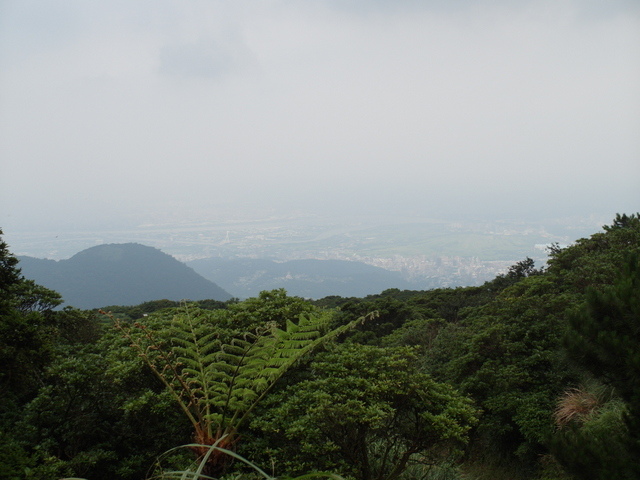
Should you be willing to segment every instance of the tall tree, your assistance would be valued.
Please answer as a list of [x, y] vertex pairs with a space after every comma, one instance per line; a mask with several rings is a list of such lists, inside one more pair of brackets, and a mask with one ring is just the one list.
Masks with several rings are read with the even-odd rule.
[[24, 405], [36, 395], [44, 369], [52, 357], [56, 331], [52, 309], [61, 303], [60, 297], [57, 293], [40, 286], [22, 276], [15, 256], [10, 253], [7, 244], [2, 240], [0, 231], [0, 433], [0, 477], [9, 478], [17, 472], [22, 472], [31, 462], [28, 453], [14, 437], [16, 422], [22, 417]]
[[[625, 410], [621, 417], [622, 422], [606, 424], [610, 427], [594, 431], [595, 421], [574, 422], [559, 433], [554, 444], [556, 455], [567, 469], [578, 474], [583, 478], [602, 480], [610, 478], [627, 479], [640, 479], [640, 366], [640, 257], [636, 254], [631, 254], [621, 275], [614, 285], [588, 290], [586, 302], [570, 319], [570, 327], [566, 337], [566, 347], [572, 359], [581, 367], [603, 384], [612, 387], [616, 395], [624, 402]], [[628, 228], [628, 216], [615, 224], [613, 228]], [[597, 412], [597, 418], [604, 418], [602, 412]]]
[[400, 477], [408, 467], [419, 464], [424, 467], [446, 459], [466, 443], [468, 431], [475, 422], [475, 413], [469, 401], [448, 385], [436, 382], [417, 368], [415, 350], [409, 347], [383, 348], [352, 343], [342, 344], [319, 356], [310, 366], [311, 377], [280, 392], [269, 399], [269, 407], [253, 424], [272, 438], [271, 447], [275, 452], [280, 468], [288, 469], [290, 474], [300, 473], [305, 469], [333, 469], [361, 480], [394, 480]]
[[18, 264], [18, 260], [9, 252], [7, 244], [0, 239], [0, 391], [9, 396], [15, 395], [17, 399], [34, 392], [37, 374], [50, 358], [52, 338], [55, 333], [52, 309], [62, 302], [59, 294], [36, 284], [22, 276]]

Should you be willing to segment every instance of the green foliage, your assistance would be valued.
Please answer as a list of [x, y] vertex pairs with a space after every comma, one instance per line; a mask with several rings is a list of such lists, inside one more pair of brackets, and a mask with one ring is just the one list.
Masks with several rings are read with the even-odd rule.
[[94, 344], [99, 340], [104, 330], [104, 326], [97, 314], [97, 312], [81, 310], [66, 306], [63, 310], [55, 312], [55, 321], [58, 337], [58, 343], [62, 345], [75, 345]]
[[535, 261], [528, 257], [525, 260], [518, 262], [509, 268], [506, 274], [499, 275], [493, 280], [485, 283], [484, 288], [497, 292], [501, 291], [508, 287], [517, 283], [524, 278], [542, 274], [543, 270], [535, 268]]
[[467, 399], [459, 395], [448, 385], [437, 383], [428, 376], [417, 371], [415, 351], [409, 347], [383, 348], [347, 343], [320, 355], [311, 365], [311, 377], [269, 398], [269, 407], [252, 425], [270, 435], [273, 455], [277, 458], [278, 464], [293, 474], [305, 469], [314, 468], [342, 471], [362, 480], [398, 478], [411, 464], [429, 465], [455, 455], [466, 442], [469, 430], [475, 421], [474, 410]]
[[549, 443], [554, 456], [565, 469], [580, 479], [588, 480], [629, 479], [637, 479], [637, 455], [629, 457], [628, 442], [628, 430], [625, 424], [626, 406], [618, 399], [612, 399], [602, 405], [580, 421], [575, 421], [561, 427], [554, 435]]
[[25, 314], [29, 312], [36, 312], [47, 313], [62, 303], [61, 297], [58, 293], [37, 284], [31, 280], [23, 279], [14, 285], [11, 292], [14, 295], [15, 307], [19, 312]]
[[269, 291], [262, 291], [257, 297], [248, 299], [241, 302], [231, 302], [228, 308], [230, 313], [227, 318], [232, 322], [234, 328], [243, 329], [247, 331], [261, 326], [269, 322], [274, 322], [277, 327], [283, 328], [288, 320], [296, 320], [302, 315], [306, 316], [317, 314], [320, 310], [310, 302], [299, 297], [289, 296], [283, 288]]
[[640, 214], [628, 215], [617, 215], [612, 225], [603, 227], [605, 232], [595, 233], [588, 238], [577, 240], [575, 244], [565, 249], [553, 249], [548, 264], [548, 272], [559, 279], [565, 288], [584, 294], [588, 287], [595, 288], [613, 284], [624, 267], [627, 255], [634, 253], [640, 253]]
[[636, 254], [629, 257], [623, 272], [613, 286], [589, 289], [585, 305], [569, 320], [571, 329], [566, 338], [566, 346], [573, 358], [592, 374], [604, 382], [613, 386], [621, 397], [640, 412], [640, 386], [634, 381], [640, 377], [640, 256]]
[[425, 366], [437, 379], [450, 382], [475, 399], [484, 412], [474, 436], [474, 455], [507, 458], [509, 462], [534, 467], [537, 456], [545, 453], [547, 440], [555, 430], [551, 418], [556, 400], [568, 385], [577, 383], [583, 374], [579, 369], [572, 369], [563, 351], [563, 336], [568, 327], [567, 319], [583, 300], [587, 287], [598, 288], [612, 284], [623, 263], [624, 256], [640, 248], [640, 223], [636, 215], [625, 218], [588, 239], [579, 240], [575, 245], [564, 250], [554, 249], [547, 271], [535, 270], [531, 262], [525, 261], [513, 267], [507, 275], [487, 283], [484, 287], [491, 289], [500, 285], [498, 292], [483, 305], [466, 309], [459, 321], [441, 328], [426, 355]]
[[[640, 257], [634, 252], [629, 258], [624, 270], [614, 285], [588, 289], [586, 303], [570, 319], [570, 328], [566, 337], [566, 346], [573, 360], [605, 385], [611, 386], [623, 402], [623, 408], [603, 409], [582, 423], [572, 422], [557, 435], [553, 444], [558, 458], [570, 470], [587, 479], [601, 479], [610, 478], [631, 479], [640, 477], [640, 467], [637, 460], [640, 456], [640, 359]], [[614, 228], [621, 229], [635, 220], [627, 218], [624, 222], [620, 221]], [[617, 406], [621, 403], [613, 400], [607, 406]]]
[[[164, 299], [156, 300], [144, 302], [138, 305], [132, 306], [114, 306], [103, 307], [101, 310], [109, 312], [115, 317], [121, 320], [138, 320], [150, 314], [161, 310], [180, 307], [184, 302], [170, 300]], [[233, 299], [225, 302], [217, 300], [210, 299], [208, 300], [201, 300], [190, 302], [194, 305], [202, 309], [209, 310], [224, 309], [233, 304], [237, 303], [237, 300]]]
[[[376, 311], [380, 313], [379, 317], [358, 327], [353, 333], [348, 336], [350, 341], [360, 343], [381, 345], [384, 337], [393, 334], [398, 337], [398, 329], [405, 329], [408, 324], [418, 325], [422, 320], [432, 328], [438, 321], [451, 322], [458, 322], [470, 308], [476, 307], [486, 303], [495, 296], [496, 287], [477, 287], [437, 289], [423, 292], [392, 289], [387, 290], [378, 295], [371, 295], [363, 299], [343, 299], [339, 303], [333, 299], [330, 303], [339, 305], [340, 312], [335, 321], [345, 323], [369, 311]], [[416, 344], [415, 340], [409, 344]]]
[[9, 411], [14, 406], [28, 400], [38, 388], [37, 378], [51, 358], [56, 332], [53, 308], [61, 303], [59, 295], [26, 279], [21, 275], [17, 259], [9, 252], [6, 243], [0, 240], [0, 412], [0, 421], [4, 411]]
[[[234, 477], [237, 479], [256, 479], [263, 478], [266, 480], [276, 480], [276, 477], [269, 474], [252, 462], [233, 451], [218, 446], [225, 440], [221, 438], [212, 445], [189, 444], [174, 448], [163, 454], [157, 461], [156, 469], [158, 473], [152, 477], [161, 480], [177, 479], [184, 480], [196, 480], [213, 478], [205, 475], [208, 459], [215, 455], [225, 455], [236, 461], [249, 469], [250, 473], [237, 475]], [[169, 471], [162, 469], [162, 458], [172, 455], [176, 451], [184, 448], [204, 450], [205, 452], [201, 458], [191, 466], [186, 469], [178, 471], [173, 470]], [[304, 474], [288, 480], [302, 480], [320, 478], [326, 478], [334, 480], [343, 480], [342, 477], [333, 473], [323, 472], [314, 472]]]
[[[91, 330], [90, 320], [69, 310], [61, 312], [52, 310], [61, 303], [60, 295], [23, 277], [17, 267], [18, 261], [9, 253], [5, 243], [0, 241], [0, 433], [0, 478], [24, 478], [47, 479], [70, 474], [72, 470], [66, 461], [52, 453], [55, 449], [64, 450], [64, 455], [72, 454], [69, 449], [75, 448], [66, 441], [72, 437], [81, 437], [82, 416], [78, 417], [73, 427], [61, 429], [44, 427], [47, 423], [58, 423], [62, 414], [69, 415], [68, 409], [57, 410], [58, 405], [52, 399], [56, 388], [49, 375], [63, 352], [67, 356], [69, 352], [65, 345], [79, 344], [82, 335], [80, 325], [86, 326], [86, 331]], [[63, 368], [72, 376], [77, 365], [66, 364]], [[93, 341], [97, 336], [87, 334], [86, 341]]]
[[367, 344], [379, 344], [384, 336], [388, 335], [407, 322], [424, 318], [426, 313], [423, 309], [390, 297], [383, 297], [378, 299], [366, 301], [351, 301], [343, 304], [335, 320], [336, 324], [345, 324], [374, 310], [380, 314], [374, 319], [360, 325], [346, 337], [352, 342]]
[[[142, 359], [158, 377], [189, 420], [194, 430], [196, 443], [208, 445], [224, 440], [220, 447], [232, 447], [238, 439], [238, 431], [255, 407], [280, 377], [301, 359], [319, 346], [355, 326], [363, 318], [328, 332], [332, 314], [328, 312], [317, 312], [312, 315], [300, 315], [296, 323], [288, 317], [300, 309], [301, 301], [294, 299], [289, 304], [280, 292], [273, 292], [277, 301], [272, 309], [268, 309], [271, 298], [268, 294], [246, 305], [223, 311], [206, 311], [187, 306], [180, 309], [171, 317], [148, 318], [149, 322], [130, 324], [116, 321], [116, 327], [123, 333]], [[267, 309], [273, 319], [279, 310], [283, 328], [279, 328], [276, 321], [267, 321], [252, 331], [230, 329], [237, 313], [241, 324], [256, 323], [256, 315]], [[214, 454], [209, 460], [210, 468], [209, 473], [218, 473], [224, 470], [226, 457]]]
[[33, 460], [23, 445], [14, 439], [12, 435], [7, 434], [3, 429], [0, 433], [0, 478], [8, 480], [22, 480], [26, 471], [32, 468], [34, 464]]
[[[198, 469], [209, 477], [233, 471], [237, 478], [266, 478], [233, 451], [292, 475], [317, 469], [330, 470], [363, 480], [395, 478], [430, 480], [486, 479], [551, 480], [585, 479], [640, 478], [636, 459], [640, 456], [640, 344], [640, 216], [618, 215], [612, 225], [566, 249], [553, 248], [548, 268], [539, 271], [528, 258], [484, 286], [419, 292], [390, 290], [362, 299], [325, 298], [324, 304], [341, 306], [336, 316], [279, 289], [243, 302], [199, 302], [178, 308], [175, 302], [159, 300], [132, 307], [112, 307], [122, 318], [118, 330], [105, 327], [112, 322], [94, 312], [73, 309], [55, 310], [60, 296], [22, 277], [16, 260], [0, 241], [0, 478], [41, 480], [73, 476], [99, 480], [144, 478], [157, 453], [190, 441], [198, 442], [162, 457], [166, 478], [192, 478]], [[379, 309], [380, 316], [359, 324], [364, 314]], [[466, 453], [461, 467], [456, 460], [463, 447]]]
[[[108, 332], [96, 341], [59, 344], [54, 357], [39, 378], [42, 386], [35, 397], [20, 409], [20, 415], [15, 419], [11, 432], [15, 444], [23, 448], [31, 463], [29, 478], [46, 480], [70, 476], [86, 477], [92, 480], [110, 480], [114, 478], [125, 480], [143, 478], [154, 457], [177, 443], [189, 441], [189, 430], [184, 428], [171, 400], [166, 396], [151, 373], [142, 368], [138, 360], [122, 356], [118, 338]], [[94, 312], [74, 312], [74, 316], [83, 313], [90, 317]]]
[[[17, 258], [10, 253], [7, 245], [4, 241], [0, 239], [0, 307], [2, 307], [1, 314], [4, 314], [11, 305], [12, 296], [10, 292], [15, 285], [20, 283], [22, 278], [20, 274], [20, 270], [17, 266], [18, 262]], [[2, 235], [2, 231], [0, 228], [0, 236]]]
[[484, 411], [475, 439], [482, 449], [492, 449], [503, 454], [516, 453], [523, 459], [532, 459], [543, 450], [542, 444], [553, 428], [550, 415], [555, 399], [566, 383], [566, 366], [559, 351], [564, 325], [563, 312], [571, 305], [572, 297], [558, 294], [553, 282], [545, 276], [534, 276], [524, 279], [503, 291], [494, 301], [470, 313], [462, 324], [446, 326], [434, 342], [426, 361], [427, 366], [439, 379], [449, 381], [474, 398]]

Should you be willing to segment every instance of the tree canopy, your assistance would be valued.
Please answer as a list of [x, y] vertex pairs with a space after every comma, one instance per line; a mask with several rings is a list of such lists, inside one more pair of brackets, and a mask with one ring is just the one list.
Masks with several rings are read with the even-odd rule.
[[[24, 278], [6, 243], [0, 243], [0, 478], [45, 480], [65, 477], [135, 480], [147, 479], [158, 456], [167, 451], [162, 467], [184, 472], [206, 452], [207, 475], [245, 475], [246, 467], [229, 456], [213, 454], [209, 446], [217, 443], [288, 476], [321, 469], [359, 480], [476, 480], [487, 478], [524, 480], [631, 479], [639, 477], [640, 433], [640, 215], [618, 215], [611, 226], [564, 249], [552, 246], [547, 267], [537, 269], [527, 258], [483, 286], [422, 291], [388, 290], [367, 298], [329, 298], [314, 302], [289, 296], [283, 289], [265, 292], [253, 299], [178, 304], [160, 299], [131, 307], [111, 306], [111, 317], [92, 310], [60, 309], [60, 295]], [[192, 443], [192, 449], [178, 453], [172, 447]]]

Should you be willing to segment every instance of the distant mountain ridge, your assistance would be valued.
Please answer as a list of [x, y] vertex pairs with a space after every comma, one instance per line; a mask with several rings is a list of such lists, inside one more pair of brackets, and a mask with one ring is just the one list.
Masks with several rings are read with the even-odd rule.
[[155, 248], [135, 243], [105, 244], [86, 249], [66, 260], [57, 261], [23, 256], [19, 256], [19, 265], [25, 278], [31, 279], [39, 284], [56, 291], [62, 295], [66, 305], [70, 305], [80, 308], [97, 308], [112, 305], [136, 305], [146, 301], [162, 299], [175, 300], [198, 300], [211, 299], [224, 301], [230, 299], [231, 295], [213, 282], [202, 277], [191, 268], [167, 254]]
[[415, 287], [398, 273], [356, 261], [311, 259], [280, 262], [263, 259], [235, 259], [209, 258], [183, 263], [156, 248], [134, 243], [98, 245], [82, 251], [65, 260], [50, 260], [18, 255], [23, 276], [61, 294], [66, 305], [82, 308], [96, 308], [114, 305], [136, 305], [148, 301], [164, 299], [177, 301], [185, 299], [194, 300], [214, 299], [224, 301], [233, 297], [246, 298], [257, 296], [261, 291], [283, 288], [291, 295], [317, 299], [329, 296], [358, 297], [379, 293], [389, 288], [410, 289]]
[[375, 294], [390, 288], [409, 289], [414, 287], [398, 273], [357, 261], [308, 259], [279, 262], [263, 259], [239, 259], [208, 258], [186, 262], [198, 273], [229, 291], [239, 298], [247, 298], [255, 296], [261, 291], [284, 287], [289, 294], [314, 299], [335, 295], [346, 297], [363, 297], [370, 294]]

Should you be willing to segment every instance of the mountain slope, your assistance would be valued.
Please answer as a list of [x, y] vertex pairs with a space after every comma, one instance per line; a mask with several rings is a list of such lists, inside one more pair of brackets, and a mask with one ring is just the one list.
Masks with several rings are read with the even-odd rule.
[[155, 248], [132, 243], [99, 245], [82, 251], [67, 260], [54, 261], [27, 257], [18, 257], [20, 261], [19, 265], [25, 277], [60, 293], [67, 304], [80, 308], [96, 308], [111, 305], [134, 305], [147, 301], [160, 299], [179, 300], [183, 299], [198, 300], [206, 299], [227, 300], [232, 296], [214, 283], [204, 278], [183, 263]]
[[258, 295], [260, 291], [284, 287], [290, 295], [316, 299], [332, 295], [361, 297], [391, 288], [408, 289], [413, 287], [396, 272], [354, 261], [330, 260], [296, 260], [284, 262], [278, 262], [262, 259], [234, 259], [209, 258], [187, 262], [195, 271], [240, 298], [246, 298]]

